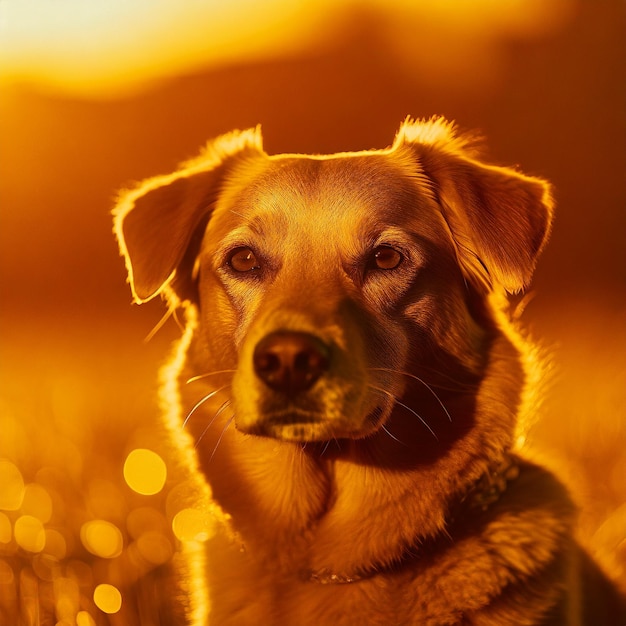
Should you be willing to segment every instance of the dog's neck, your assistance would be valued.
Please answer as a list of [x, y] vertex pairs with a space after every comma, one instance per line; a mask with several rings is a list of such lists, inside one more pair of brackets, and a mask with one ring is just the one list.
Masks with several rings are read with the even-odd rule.
[[[517, 460], [512, 454], [505, 452], [498, 463], [493, 464], [476, 480], [451, 502], [444, 516], [441, 532], [427, 537], [423, 536], [421, 528], [414, 528], [412, 541], [405, 541], [398, 548], [397, 555], [391, 562], [380, 562], [375, 559], [365, 563], [360, 563], [348, 568], [335, 568], [325, 565], [318, 567], [305, 567], [296, 572], [303, 581], [322, 585], [349, 584], [394, 571], [400, 571], [414, 561], [435, 549], [444, 536], [448, 536], [453, 533], [456, 524], [460, 519], [465, 526], [476, 516], [483, 514], [499, 501], [511, 482], [519, 476], [520, 468]], [[221, 520], [226, 522], [231, 541], [237, 545], [241, 552], [256, 553], [257, 545], [251, 545], [237, 530], [230, 516], [220, 511]]]
[[[485, 512], [498, 501], [507, 488], [508, 484], [519, 476], [520, 467], [516, 458], [509, 453], [505, 453], [500, 463], [492, 467], [481, 476], [457, 501], [451, 508], [446, 517], [446, 531], [450, 531], [457, 519], [462, 518], [466, 524], [469, 516], [478, 511]], [[392, 569], [396, 571], [402, 569], [409, 562], [419, 558], [420, 553], [429, 547], [421, 544], [420, 537], [416, 537], [415, 545], [409, 546], [404, 550], [402, 558], [390, 565], [380, 564], [372, 564], [368, 568], [348, 573], [335, 572], [327, 568], [316, 570], [310, 570], [303, 573], [304, 580], [318, 584], [348, 584], [380, 574]]]

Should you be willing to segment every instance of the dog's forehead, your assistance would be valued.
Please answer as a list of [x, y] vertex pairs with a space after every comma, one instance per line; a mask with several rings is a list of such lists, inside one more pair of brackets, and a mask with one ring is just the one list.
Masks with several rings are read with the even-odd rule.
[[420, 181], [416, 171], [391, 155], [379, 152], [321, 157], [293, 156], [289, 155], [265, 158], [251, 167], [249, 163], [237, 169], [226, 186], [217, 213], [232, 226], [243, 224], [260, 227], [264, 224], [271, 226], [294, 224], [301, 226], [330, 221], [339, 227], [343, 224], [370, 224], [373, 230], [378, 225], [400, 225], [428, 201], [429, 191]]

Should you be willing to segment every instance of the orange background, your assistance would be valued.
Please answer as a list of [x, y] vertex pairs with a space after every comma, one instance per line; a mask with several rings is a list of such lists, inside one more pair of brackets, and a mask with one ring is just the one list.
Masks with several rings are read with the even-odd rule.
[[[524, 322], [552, 355], [554, 370], [541, 418], [532, 434], [534, 443], [573, 485], [583, 509], [583, 534], [624, 577], [624, 541], [626, 454], [626, 255], [623, 248], [626, 229], [626, 51], [624, 3], [617, 0], [572, 0], [462, 3], [451, 1], [412, 3], [296, 3], [272, 2], [265, 17], [240, 3], [238, 14], [220, 15], [215, 8], [162, 22], [152, 13], [148, 29], [144, 14], [118, 16], [120, 23], [71, 14], [50, 24], [29, 25], [24, 13], [0, 12], [0, 35], [6, 34], [0, 78], [0, 186], [1, 332], [0, 455], [18, 466], [26, 482], [45, 483], [66, 514], [52, 519], [70, 545], [78, 527], [94, 510], [89, 489], [105, 479], [127, 503], [116, 514], [121, 527], [133, 496], [126, 494], [121, 467], [133, 447], [159, 448], [151, 438], [156, 372], [178, 330], [171, 321], [147, 344], [142, 341], [164, 313], [159, 302], [134, 308], [111, 230], [110, 210], [118, 189], [145, 177], [169, 171], [216, 134], [261, 123], [267, 152], [327, 152], [389, 146], [402, 118], [443, 114], [464, 129], [479, 129], [487, 138], [491, 159], [552, 180], [556, 188], [557, 216], [553, 237], [538, 267]], [[0, 583], [10, 569], [17, 578], [30, 557], [0, 544]], [[80, 18], [80, 34], [62, 27]], [[62, 469], [64, 479], [47, 476]], [[99, 567], [81, 556], [95, 572]]]

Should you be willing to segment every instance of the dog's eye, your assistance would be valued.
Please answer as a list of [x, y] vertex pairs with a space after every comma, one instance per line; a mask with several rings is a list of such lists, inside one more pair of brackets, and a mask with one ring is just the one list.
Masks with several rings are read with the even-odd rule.
[[236, 272], [251, 272], [249, 271], [260, 269], [260, 265], [253, 251], [250, 248], [242, 247], [236, 249], [229, 254], [227, 261], [228, 265]]
[[397, 268], [403, 260], [403, 255], [392, 247], [388, 246], [380, 246], [375, 249], [371, 258], [370, 265], [371, 269], [390, 270]]

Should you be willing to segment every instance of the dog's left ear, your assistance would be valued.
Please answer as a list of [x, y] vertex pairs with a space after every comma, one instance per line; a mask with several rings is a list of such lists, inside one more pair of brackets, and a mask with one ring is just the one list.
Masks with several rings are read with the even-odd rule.
[[[456, 136], [451, 124], [440, 118], [424, 122], [406, 122], [401, 128], [394, 145], [396, 149], [409, 148], [421, 170], [420, 174], [426, 176], [452, 234], [461, 266], [471, 279], [490, 282], [495, 278], [510, 294], [519, 291], [530, 282], [538, 257], [549, 235], [553, 213], [553, 203], [549, 184], [542, 179], [524, 175], [510, 168], [487, 165], [474, 158], [470, 139]], [[489, 276], [484, 276], [485, 268]]]
[[240, 132], [236, 131], [221, 136], [209, 143], [199, 158], [185, 164], [173, 174], [148, 179], [121, 197], [114, 211], [114, 229], [127, 269], [134, 300], [139, 303], [146, 302], [161, 292], [174, 278], [188, 252], [194, 238], [200, 238], [203, 234], [197, 232], [209, 218], [225, 177], [235, 164], [250, 155], [263, 154], [260, 127]]

